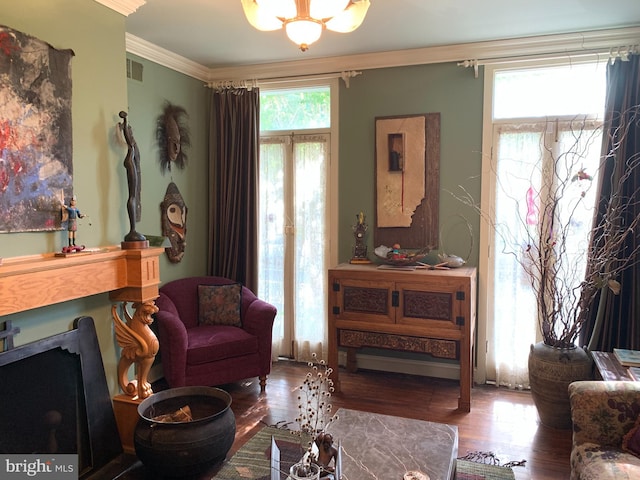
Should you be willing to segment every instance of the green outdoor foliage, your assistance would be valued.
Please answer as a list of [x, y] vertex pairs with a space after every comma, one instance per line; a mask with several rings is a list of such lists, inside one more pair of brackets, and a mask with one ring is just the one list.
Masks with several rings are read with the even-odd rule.
[[328, 86], [315, 89], [281, 90], [263, 91], [260, 95], [260, 131], [294, 130], [299, 129], [330, 128], [330, 91]]

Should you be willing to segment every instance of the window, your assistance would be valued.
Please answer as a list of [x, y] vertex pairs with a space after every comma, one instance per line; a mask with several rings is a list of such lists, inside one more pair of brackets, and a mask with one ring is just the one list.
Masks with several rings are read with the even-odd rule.
[[[517, 242], [525, 237], [523, 229], [536, 229], [544, 223], [531, 199], [540, 196], [557, 181], [550, 173], [549, 163], [561, 157], [569, 175], [586, 172], [591, 180], [572, 182], [560, 215], [579, 204], [579, 212], [571, 229], [573, 265], [578, 278], [585, 271], [585, 259], [580, 255], [588, 238], [595, 201], [595, 185], [600, 153], [601, 135], [600, 129], [605, 95], [605, 65], [594, 62], [575, 65], [558, 65], [523, 68], [487, 68], [485, 75], [492, 87], [492, 100], [489, 148], [484, 149], [492, 152], [483, 182], [483, 189], [488, 186], [488, 193], [483, 199], [483, 211], [493, 213], [492, 223], [497, 226], [497, 233], [485, 227], [481, 235], [481, 248], [486, 247], [489, 253], [485, 266], [481, 265], [481, 275], [486, 275], [487, 293], [480, 292], [480, 312], [486, 312], [486, 317], [478, 320], [486, 325], [487, 364], [478, 367], [489, 381], [516, 388], [528, 388], [528, 354], [530, 345], [539, 341], [536, 304], [527, 276], [514, 256], [528, 247]], [[564, 155], [568, 150], [579, 151], [581, 155]], [[577, 136], [576, 127], [583, 130]]]
[[272, 90], [261, 91], [260, 98], [260, 123], [261, 131], [287, 131], [307, 129], [327, 128], [331, 127], [330, 114], [330, 89], [327, 85], [323, 87], [296, 89]]
[[331, 123], [332, 87], [325, 85], [260, 91], [260, 122], [261, 128], [260, 151], [260, 203], [259, 296], [277, 307], [278, 311], [273, 331], [273, 356], [284, 356], [306, 361], [311, 359], [311, 353], [325, 356], [326, 292], [326, 274], [329, 262], [331, 240], [330, 199], [332, 172], [331, 152], [332, 144]]

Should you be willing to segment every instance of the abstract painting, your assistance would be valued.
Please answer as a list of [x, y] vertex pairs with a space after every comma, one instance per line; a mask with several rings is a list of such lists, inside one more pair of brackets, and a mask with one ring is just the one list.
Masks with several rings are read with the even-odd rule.
[[5, 26], [0, 26], [0, 232], [48, 231], [61, 229], [61, 206], [73, 195], [73, 186], [71, 96], [72, 92], [71, 61], [74, 54], [71, 50], [58, 50], [38, 39]]

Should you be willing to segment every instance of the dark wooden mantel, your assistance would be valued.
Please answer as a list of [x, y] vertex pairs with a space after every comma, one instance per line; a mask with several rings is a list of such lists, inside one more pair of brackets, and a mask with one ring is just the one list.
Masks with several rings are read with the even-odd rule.
[[97, 252], [86, 253], [82, 252], [64, 257], [58, 257], [54, 253], [21, 257], [5, 258], [0, 266], [0, 316], [15, 313], [101, 293], [110, 292], [110, 298], [115, 301], [141, 302], [155, 299], [158, 295], [158, 287], [160, 283], [159, 268], [159, 258], [165, 248], [154, 248], [123, 250], [118, 246], [102, 247]]

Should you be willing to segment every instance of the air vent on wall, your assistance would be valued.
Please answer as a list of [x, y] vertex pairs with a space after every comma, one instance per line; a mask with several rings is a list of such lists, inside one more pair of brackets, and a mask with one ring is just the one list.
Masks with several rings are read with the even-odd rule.
[[127, 78], [139, 81], [143, 81], [143, 66], [141, 63], [128, 59], [126, 60], [127, 72]]

